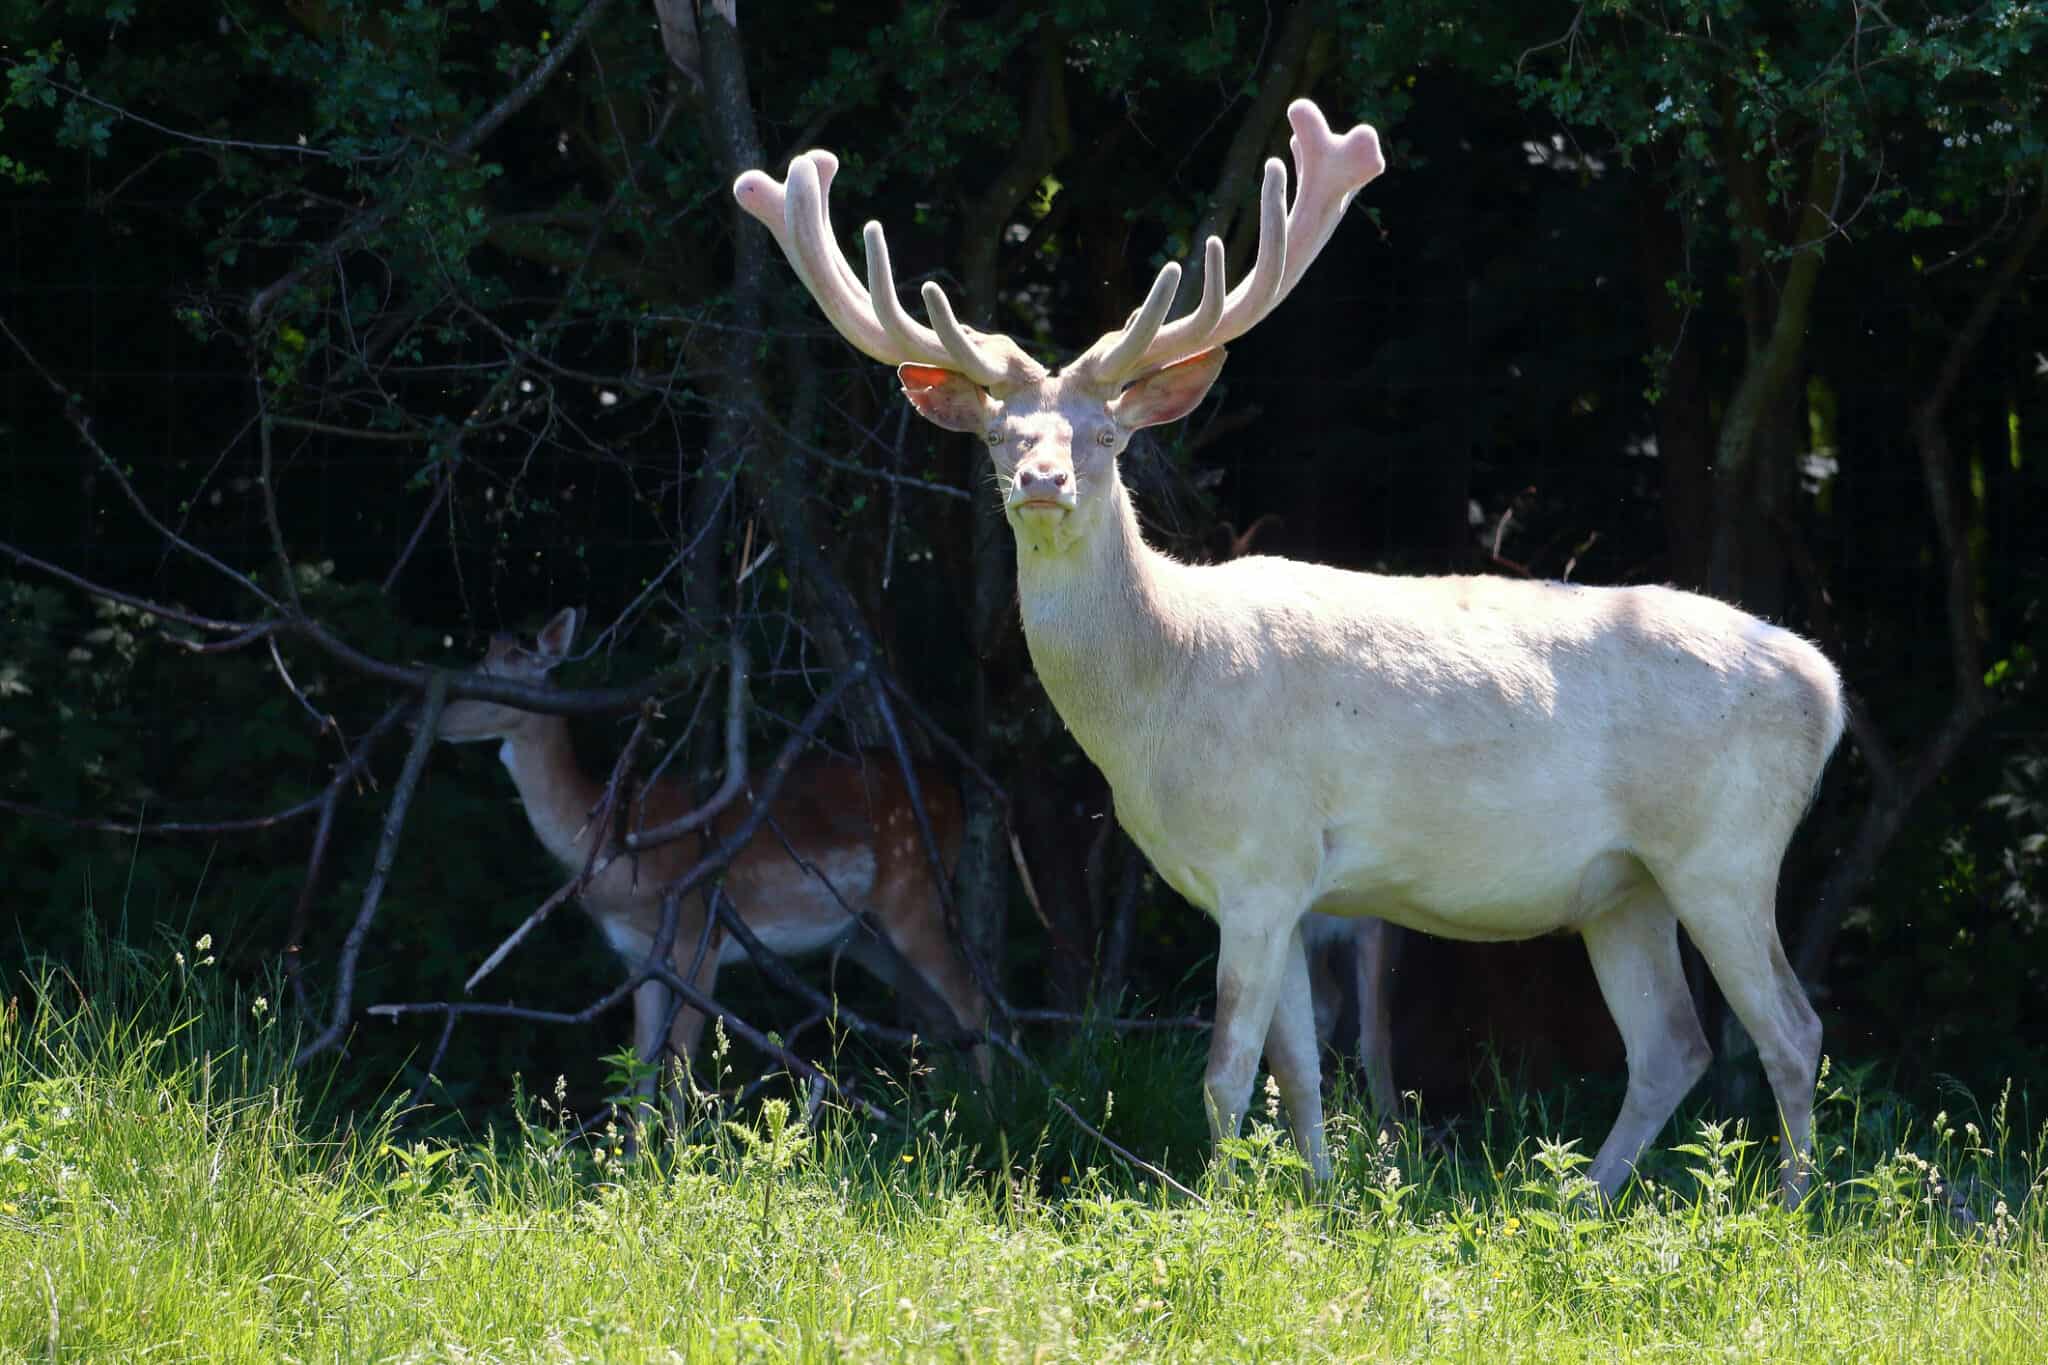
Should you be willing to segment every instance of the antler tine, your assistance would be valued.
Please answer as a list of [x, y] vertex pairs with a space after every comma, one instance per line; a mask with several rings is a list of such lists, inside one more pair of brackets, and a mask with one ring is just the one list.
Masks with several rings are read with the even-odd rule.
[[[1284, 165], [1276, 158], [1269, 158], [1264, 167], [1257, 252], [1251, 272], [1223, 298], [1216, 315], [1206, 326], [1201, 326], [1201, 309], [1165, 329], [1143, 359], [1146, 367], [1183, 357], [1222, 344], [1246, 332], [1278, 304], [1291, 253], [1291, 226], [1286, 210], [1287, 175]], [[1222, 243], [1212, 236], [1210, 258], [1221, 262]]]
[[[957, 369], [985, 389], [998, 389], [1022, 379], [1013, 361], [994, 361], [975, 333], [959, 323], [943, 290], [936, 282], [926, 281], [921, 290], [933, 328]], [[1027, 364], [1035, 371], [1038, 367], [1027, 359]], [[997, 342], [1008, 340], [997, 336]]]
[[881, 326], [903, 353], [902, 358], [954, 368], [984, 389], [1001, 385], [1009, 378], [1005, 368], [982, 351], [957, 321], [940, 287], [929, 280], [921, 289], [933, 324], [930, 329], [915, 322], [898, 300], [884, 230], [878, 222], [870, 221], [863, 230], [868, 269], [868, 290]]
[[956, 369], [985, 389], [1031, 382], [1043, 377], [1044, 370], [1005, 335], [975, 333], [959, 324], [941, 293], [938, 305], [931, 304], [936, 285], [926, 285], [926, 297], [937, 331], [914, 322], [898, 301], [881, 225], [871, 222], [864, 229], [868, 274], [865, 286], [840, 249], [830, 227], [829, 188], [839, 163], [831, 153], [816, 149], [792, 159], [786, 181], [780, 182], [756, 169], [737, 177], [733, 189], [740, 206], [770, 229], [797, 275], [837, 331], [861, 352], [885, 364], [922, 363]]
[[1330, 237], [1355, 194], [1386, 169], [1376, 130], [1362, 123], [1341, 136], [1334, 134], [1319, 108], [1309, 100], [1297, 99], [1289, 106], [1290, 148], [1297, 167], [1299, 183], [1288, 221], [1290, 252], [1286, 274], [1275, 303], [1287, 297]]
[[1212, 236], [1205, 244], [1204, 292], [1195, 310], [1135, 345], [1135, 322], [1097, 341], [1076, 364], [1083, 374], [1098, 386], [1114, 387], [1146, 371], [1223, 344], [1247, 332], [1285, 299], [1329, 238], [1352, 196], [1385, 168], [1375, 131], [1362, 124], [1340, 137], [1332, 133], [1320, 110], [1309, 100], [1296, 100], [1287, 111], [1293, 132], [1289, 143], [1300, 179], [1291, 209], [1286, 202], [1287, 171], [1277, 157], [1266, 162], [1262, 187], [1257, 255], [1251, 272], [1224, 296], [1219, 283], [1223, 276], [1222, 243]]
[[825, 189], [838, 163], [829, 153], [809, 152], [792, 159], [786, 182], [779, 182], [758, 169], [745, 172], [734, 182], [734, 194], [741, 207], [769, 228], [796, 274], [837, 331], [861, 352], [885, 363], [895, 363], [889, 341], [856, 277], [833, 241], [825, 210]]
[[881, 327], [896, 351], [890, 358], [896, 363], [907, 361], [932, 364], [946, 364], [946, 353], [938, 337], [909, 316], [897, 298], [892, 266], [883, 229], [879, 222], [870, 220], [863, 228], [863, 238], [867, 267], [867, 292]]
[[[1121, 331], [1108, 334], [1075, 363], [1078, 371], [1092, 381], [1111, 387], [1140, 370], [1142, 357], [1156, 339], [1179, 285], [1181, 269], [1177, 262], [1168, 262], [1162, 267], [1142, 306], [1129, 317]], [[1214, 288], [1214, 276], [1205, 276], [1202, 305], [1209, 305]], [[1210, 239], [1217, 249], [1213, 256], [1220, 260], [1220, 242]], [[1198, 306], [1197, 316], [1204, 310]]]

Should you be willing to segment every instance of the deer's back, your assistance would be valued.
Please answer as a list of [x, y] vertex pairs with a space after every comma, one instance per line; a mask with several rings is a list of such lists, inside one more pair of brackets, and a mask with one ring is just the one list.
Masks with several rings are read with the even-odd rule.
[[[728, 867], [723, 887], [747, 922], [773, 949], [793, 955], [822, 949], [852, 929], [854, 916], [871, 911], [897, 884], [931, 884], [924, 847], [908, 800], [908, 789], [892, 756], [870, 755], [851, 760], [813, 754], [798, 761], [785, 780], [770, 815]], [[634, 867], [632, 859], [622, 859], [583, 900], [616, 945], [623, 929], [636, 942], [650, 941], [659, 924], [658, 888], [688, 871], [708, 848], [703, 837], [689, 837], [652, 851]], [[920, 789], [947, 868], [957, 859], [962, 827], [961, 804], [949, 778], [931, 764], [917, 766]], [[663, 781], [647, 792], [647, 825], [680, 815], [690, 804], [680, 786]], [[714, 820], [708, 836], [714, 843], [732, 835], [751, 812], [751, 797], [745, 793]], [[693, 897], [683, 913], [686, 926], [701, 924], [701, 899]]]

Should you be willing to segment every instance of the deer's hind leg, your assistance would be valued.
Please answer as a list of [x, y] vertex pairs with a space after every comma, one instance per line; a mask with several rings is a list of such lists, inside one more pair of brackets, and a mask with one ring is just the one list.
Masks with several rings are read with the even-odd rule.
[[1814, 1090], [1821, 1049], [1821, 1023], [1785, 955], [1775, 922], [1775, 877], [1734, 881], [1702, 878], [1673, 888], [1673, 903], [1729, 1005], [1756, 1045], [1780, 1113], [1785, 1148], [1780, 1187], [1787, 1204], [1796, 1206], [1805, 1192]]
[[1609, 1201], [1627, 1181], [1642, 1153], [1707, 1069], [1712, 1055], [1698, 1019], [1679, 958], [1676, 917], [1661, 888], [1645, 879], [1581, 930], [1602, 995], [1623, 1039], [1629, 1073], [1620, 1114], [1588, 1173]]
[[[929, 1027], [979, 1034], [987, 1028], [989, 1005], [962, 951], [948, 930], [943, 905], [920, 846], [887, 870], [876, 886], [869, 918], [895, 958], [895, 977], [887, 979], [926, 1016]], [[980, 1079], [986, 1084], [992, 1075], [988, 1047], [976, 1044], [967, 1053]], [[858, 944], [867, 931], [856, 931], [854, 942]]]

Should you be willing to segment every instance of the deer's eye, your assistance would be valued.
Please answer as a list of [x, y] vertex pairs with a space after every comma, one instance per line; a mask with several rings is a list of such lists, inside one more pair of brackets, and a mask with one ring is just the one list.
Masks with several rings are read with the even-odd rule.
[[1099, 446], [1110, 447], [1116, 443], [1116, 434], [1113, 428], [1103, 427], [1096, 432], [1095, 441]]

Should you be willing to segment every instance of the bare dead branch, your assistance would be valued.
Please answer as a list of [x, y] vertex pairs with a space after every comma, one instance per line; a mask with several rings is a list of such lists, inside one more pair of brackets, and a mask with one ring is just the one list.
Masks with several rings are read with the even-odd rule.
[[275, 566], [294, 615], [305, 615], [277, 506], [274, 463], [274, 431], [270, 419], [267, 394], [260, 373], [251, 376], [256, 397], [259, 470], [258, 485], [265, 529], [275, 561]]
[[0, 542], [0, 552], [17, 564], [65, 583], [91, 596], [100, 597], [199, 630], [217, 633], [246, 632], [248, 636], [241, 643], [253, 642], [266, 627], [258, 623], [226, 620], [205, 616], [99, 584], [29, 553], [7, 542]]
[[1010, 808], [1010, 800], [1004, 789], [969, 752], [929, 715], [890, 670], [878, 666], [875, 671], [883, 684], [912, 720], [971, 777], [990, 793], [1000, 808], [1007, 812]]
[[1011, 1018], [1019, 1024], [1041, 1024], [1106, 1028], [1121, 1033], [1206, 1031], [1213, 1027], [1213, 1021], [1199, 1016], [1170, 1016], [1150, 1019], [1101, 1016], [1072, 1011], [1033, 1008], [1013, 1010]]
[[300, 972], [302, 948], [329, 846], [336, 809], [344, 792], [364, 773], [374, 748], [409, 709], [409, 701], [393, 702], [367, 733], [350, 748], [318, 800], [319, 817], [299, 895], [295, 903], [282, 956], [283, 967], [300, 1009], [305, 1010], [307, 998]]
[[992, 1032], [986, 1038], [995, 1047], [1030, 1072], [1045, 1089], [1048, 1097], [1078, 1128], [1132, 1168], [1148, 1176], [1170, 1191], [1206, 1208], [1207, 1202], [1199, 1194], [1159, 1167], [1145, 1160], [1113, 1140], [1086, 1119], [1062, 1097], [1051, 1077], [1013, 1041]]
[[[595, 840], [580, 872], [544, 900], [485, 960], [464, 983], [465, 994], [473, 991], [512, 951], [560, 905], [579, 893], [623, 854], [613, 850], [609, 841]], [[597, 803], [589, 815], [590, 822], [609, 827], [614, 821], [618, 798], [639, 747], [648, 731], [654, 712], [652, 700], [643, 702], [637, 723], [615, 761]]]
[[379, 592], [388, 597], [422, 541], [428, 528], [445, 503], [453, 480], [452, 471], [444, 466], [440, 471], [435, 483], [433, 495], [401, 552], [380, 584]]
[[0, 554], [88, 593], [203, 631], [232, 634], [232, 639], [202, 646], [170, 638], [197, 653], [244, 646], [284, 633], [305, 638], [356, 673], [417, 692], [425, 690], [433, 677], [442, 677], [449, 699], [473, 698], [494, 701], [545, 714], [588, 715], [621, 712], [692, 678], [694, 672], [685, 664], [661, 670], [630, 686], [609, 688], [561, 689], [466, 672], [449, 674], [432, 668], [400, 666], [361, 652], [312, 618], [287, 616], [264, 622], [229, 621], [208, 617], [102, 585], [43, 560], [2, 541]]
[[0, 331], [57, 397], [67, 420], [83, 444], [148, 526], [168, 545], [221, 573], [270, 608], [282, 614], [283, 606], [253, 579], [185, 538], [155, 515], [122, 468], [99, 442], [92, 430], [92, 420], [75, 395], [64, 386], [8, 324], [5, 318], [0, 316]]
[[749, 663], [744, 645], [736, 637], [732, 640], [726, 728], [726, 773], [717, 791], [701, 806], [652, 829], [628, 831], [623, 841], [627, 849], [636, 852], [668, 843], [708, 825], [735, 800], [746, 783], [748, 759], [744, 723], [744, 713]]
[[770, 1038], [733, 1011], [694, 987], [671, 969], [657, 968], [638, 973], [597, 1001], [577, 1011], [556, 1011], [482, 1002], [424, 1002], [374, 1005], [366, 1013], [394, 1020], [419, 1014], [437, 1014], [445, 1016], [507, 1018], [539, 1023], [584, 1026], [628, 998], [635, 989], [649, 980], [658, 981], [692, 1007], [723, 1022], [729, 1032], [807, 1080], [821, 1081], [834, 1095], [872, 1120], [889, 1122], [893, 1115], [875, 1103], [846, 1089], [833, 1077]]
[[329, 159], [333, 154], [325, 149], [299, 144], [261, 142], [204, 135], [168, 126], [138, 114], [126, 107], [103, 100], [85, 91], [44, 76], [37, 82], [66, 96], [97, 108], [121, 120], [135, 123], [167, 137], [205, 147], [271, 153], [313, 159]]
[[428, 684], [412, 744], [392, 795], [372, 870], [356, 920], [344, 941], [336, 974], [336, 994], [328, 1027], [299, 1050], [294, 1063], [297, 1067], [339, 1044], [350, 1023], [356, 964], [382, 900], [412, 796], [436, 738], [439, 719], [449, 694], [446, 675], [435, 672]]

